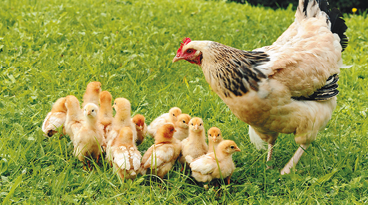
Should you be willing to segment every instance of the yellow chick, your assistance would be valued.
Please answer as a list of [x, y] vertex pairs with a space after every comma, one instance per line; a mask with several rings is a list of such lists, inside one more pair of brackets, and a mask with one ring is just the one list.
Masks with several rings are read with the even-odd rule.
[[173, 137], [175, 130], [174, 126], [171, 124], [165, 124], [158, 129], [155, 139], [155, 144], [151, 146], [143, 156], [141, 165], [140, 172], [143, 175], [147, 173], [147, 169], [149, 173], [155, 174], [161, 178], [162, 178], [170, 171], [174, 164], [177, 158], [179, 157], [181, 148], [180, 141]]
[[74, 139], [74, 137], [78, 131], [79, 131], [82, 126], [82, 122], [84, 121], [82, 117], [81, 109], [80, 108], [80, 104], [78, 100], [75, 96], [71, 95], [70, 95], [66, 97], [65, 105], [67, 109], [67, 113], [64, 127], [65, 129], [65, 134], [68, 134], [72, 142]]
[[[74, 154], [80, 161], [84, 162], [84, 157], [91, 156], [96, 159], [97, 164], [102, 151], [101, 146], [103, 147], [107, 145], [103, 136], [103, 131], [99, 127], [97, 123], [98, 121], [98, 116], [97, 114], [99, 109], [97, 105], [93, 103], [88, 103], [84, 108], [84, 122], [81, 128], [74, 137], [73, 143], [74, 147]], [[90, 168], [90, 164], [88, 160], [88, 165]]]
[[135, 179], [141, 164], [141, 160], [142, 156], [136, 147], [133, 142], [133, 133], [130, 127], [125, 127], [120, 130], [119, 135], [114, 141], [112, 146], [115, 147], [113, 157], [114, 168], [122, 179]]
[[107, 143], [107, 145], [106, 156], [108, 161], [112, 161], [112, 157], [113, 149], [112, 144], [114, 140], [118, 135], [121, 129], [125, 127], [130, 127], [133, 133], [133, 142], [135, 147], [135, 143], [137, 138], [137, 132], [135, 126], [135, 125], [131, 120], [131, 106], [130, 101], [124, 98], [116, 98], [114, 102], [113, 108], [114, 108], [116, 112], [112, 125], [112, 129], [108, 134], [106, 139]]
[[132, 122], [136, 125], [135, 126], [137, 133], [137, 137], [136, 144], [137, 146], [141, 144], [143, 141], [147, 133], [147, 126], [145, 122], [145, 117], [139, 113], [132, 118]]
[[213, 152], [215, 152], [214, 151], [220, 142], [224, 141], [223, 140], [222, 136], [221, 131], [219, 128], [215, 127], [211, 127], [208, 131], [208, 142], [209, 148], [208, 153]]
[[181, 142], [182, 146], [181, 156], [179, 160], [179, 161], [182, 165], [182, 171], [184, 167], [184, 163], [191, 163], [192, 160], [201, 156], [207, 153], [208, 149], [208, 147], [205, 140], [206, 136], [205, 135], [205, 131], [202, 119], [197, 117], [193, 117], [189, 122], [189, 136]]
[[235, 169], [234, 163], [232, 159], [232, 154], [236, 152], [240, 152], [241, 151], [233, 140], [223, 140], [218, 146], [215, 150], [215, 153], [213, 152], [207, 154], [195, 159], [190, 163], [190, 167], [192, 171], [192, 176], [199, 182], [209, 182], [215, 179], [223, 178], [227, 178], [227, 183], [230, 184], [230, 178], [232, 174]]
[[112, 97], [109, 91], [104, 91], [100, 93], [100, 108], [98, 113], [99, 125], [103, 131], [104, 132], [104, 136], [105, 140], [107, 138], [107, 134], [112, 130], [113, 112], [113, 109], [111, 104], [112, 100]]
[[97, 82], [90, 82], [87, 86], [86, 90], [83, 97], [83, 102], [82, 107], [83, 107], [88, 103], [93, 103], [97, 105], [99, 105], [99, 95], [101, 91], [101, 83], [96, 81]]
[[161, 115], [151, 122], [149, 126], [148, 127], [148, 134], [153, 137], [156, 135], [156, 131], [164, 124], [168, 123], [172, 123], [175, 124], [177, 120], [177, 117], [182, 113], [180, 108], [176, 107], [174, 107], [169, 110], [169, 113], [165, 113]]
[[66, 98], [64, 96], [63, 98], [59, 98], [53, 105], [51, 110], [47, 115], [42, 125], [42, 131], [46, 134], [44, 135], [50, 137], [53, 135], [58, 132], [56, 130], [65, 123], [66, 117], [67, 109], [65, 105]]
[[175, 126], [176, 132], [174, 133], [174, 137], [179, 140], [181, 141], [188, 137], [189, 133], [189, 126], [188, 124], [191, 119], [191, 117], [187, 114], [180, 114], [177, 118], [177, 123], [176, 121]]

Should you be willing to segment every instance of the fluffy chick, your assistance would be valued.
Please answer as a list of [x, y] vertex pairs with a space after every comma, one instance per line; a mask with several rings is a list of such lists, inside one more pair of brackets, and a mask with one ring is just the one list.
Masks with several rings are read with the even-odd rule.
[[51, 110], [47, 115], [42, 125], [42, 131], [46, 134], [44, 135], [50, 137], [53, 135], [58, 132], [56, 130], [65, 123], [66, 117], [67, 109], [65, 105], [66, 99], [64, 96], [63, 98], [59, 98], [53, 105]]
[[[84, 120], [83, 124], [81, 128], [74, 137], [73, 143], [74, 147], [74, 154], [80, 161], [84, 162], [84, 157], [91, 156], [96, 159], [97, 164], [101, 153], [101, 146], [103, 147], [107, 145], [103, 136], [103, 131], [99, 127], [97, 123], [98, 121], [98, 116], [97, 114], [99, 109], [97, 105], [93, 103], [88, 103], [84, 108]], [[88, 165], [90, 168], [89, 160]]]
[[83, 97], [83, 102], [82, 107], [86, 107], [84, 106], [88, 103], [93, 103], [97, 105], [99, 105], [99, 95], [101, 91], [101, 83], [96, 81], [97, 82], [90, 82], [87, 86], [86, 90]]
[[205, 141], [206, 136], [205, 135], [205, 131], [202, 119], [197, 117], [195, 117], [189, 121], [189, 136], [181, 142], [182, 146], [181, 156], [179, 160], [179, 161], [182, 165], [182, 171], [185, 163], [187, 162], [189, 164], [192, 160], [201, 156], [207, 153], [208, 149], [208, 147]]
[[100, 108], [98, 114], [99, 125], [103, 131], [104, 132], [104, 136], [105, 140], [107, 138], [107, 134], [112, 130], [113, 112], [113, 109], [111, 105], [112, 100], [112, 96], [109, 91], [104, 91], [100, 93]]
[[145, 122], [145, 117], [139, 113], [132, 118], [132, 122], [136, 125], [135, 126], [137, 133], [137, 137], [136, 144], [137, 146], [141, 144], [143, 141], [147, 133], [147, 126]]
[[133, 133], [130, 127], [125, 127], [120, 130], [119, 135], [115, 140], [112, 146], [116, 147], [113, 153], [113, 160], [114, 168], [122, 179], [132, 179], [136, 178], [139, 169], [141, 164], [141, 159], [142, 157], [140, 153], [133, 143]]
[[65, 134], [68, 134], [72, 142], [74, 139], [74, 137], [78, 131], [79, 131], [82, 126], [83, 119], [80, 107], [80, 104], [78, 100], [75, 96], [71, 95], [70, 95], [66, 97], [65, 105], [67, 109], [67, 111], [65, 123], [64, 127], [65, 129]]
[[176, 121], [175, 126], [176, 132], [174, 133], [174, 137], [179, 140], [181, 141], [188, 137], [189, 133], [189, 126], [188, 124], [191, 119], [191, 117], [187, 114], [180, 114], [177, 118], [177, 123]]
[[155, 144], [151, 146], [143, 156], [140, 171], [142, 175], [146, 174], [147, 170], [150, 169], [153, 173], [162, 178], [166, 175], [173, 166], [177, 158], [179, 157], [181, 148], [180, 141], [173, 137], [175, 130], [174, 126], [171, 124], [165, 124], [158, 129], [155, 139]]
[[116, 98], [114, 102], [113, 108], [114, 108], [116, 112], [112, 125], [112, 129], [108, 134], [106, 139], [107, 143], [107, 145], [106, 156], [108, 161], [112, 161], [112, 157], [113, 149], [115, 149], [111, 146], [113, 142], [118, 135], [121, 129], [125, 127], [130, 127], [133, 133], [133, 142], [136, 147], [135, 143], [137, 138], [137, 132], [135, 128], [135, 124], [131, 121], [131, 106], [130, 101], [124, 98]]
[[182, 113], [180, 108], [176, 107], [174, 107], [169, 110], [169, 113], [165, 113], [161, 115], [151, 122], [149, 126], [148, 127], [148, 134], [153, 137], [156, 135], [156, 131], [164, 124], [168, 123], [172, 123], [175, 124], [177, 120], [177, 117]]
[[[232, 154], [236, 152], [240, 152], [241, 151], [233, 140], [223, 140], [218, 146], [215, 150], [215, 153], [213, 152], [207, 154], [195, 159], [190, 163], [190, 167], [192, 171], [192, 176], [199, 182], [209, 182], [216, 178], [218, 179], [222, 177], [227, 179], [228, 185], [230, 182], [230, 178], [232, 174], [235, 169], [234, 163], [232, 159]], [[216, 160], [217, 157], [217, 162]], [[221, 175], [220, 173], [221, 170]]]
[[214, 151], [220, 142], [224, 141], [223, 140], [222, 136], [221, 131], [219, 128], [215, 127], [211, 127], [208, 131], [208, 144], [209, 146], [208, 153], [213, 152], [215, 152]]

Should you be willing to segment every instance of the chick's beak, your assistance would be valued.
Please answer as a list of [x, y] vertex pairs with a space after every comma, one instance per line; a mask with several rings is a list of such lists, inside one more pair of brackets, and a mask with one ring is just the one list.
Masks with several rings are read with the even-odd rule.
[[237, 147], [235, 150], [235, 151], [240, 152], [242, 151]]
[[198, 125], [194, 125], [194, 130], [197, 130], [198, 129]]
[[182, 58], [175, 56], [173, 59], [172, 63], [174, 63], [180, 60], [183, 60], [185, 58]]

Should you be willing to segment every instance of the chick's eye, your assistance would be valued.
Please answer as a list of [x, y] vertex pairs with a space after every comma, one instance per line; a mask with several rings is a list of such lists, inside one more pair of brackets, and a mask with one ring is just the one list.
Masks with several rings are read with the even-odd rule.
[[94, 112], [94, 110], [91, 111]]
[[232, 146], [229, 148], [233, 149], [236, 147]]
[[211, 137], [211, 134], [208, 135]]
[[183, 123], [185, 123], [185, 120], [183, 120]]
[[190, 124], [193, 126], [193, 123]]
[[175, 116], [175, 114], [172, 115]]
[[202, 126], [202, 123], [200, 123], [200, 126]]

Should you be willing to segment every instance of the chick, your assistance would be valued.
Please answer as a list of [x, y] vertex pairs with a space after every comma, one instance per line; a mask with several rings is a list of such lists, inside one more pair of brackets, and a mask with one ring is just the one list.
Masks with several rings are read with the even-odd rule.
[[211, 127], [208, 131], [208, 142], [209, 148], [208, 153], [213, 152], [215, 152], [214, 151], [220, 142], [224, 141], [223, 140], [222, 136], [221, 131], [219, 128], [215, 127]]
[[166, 175], [173, 166], [177, 158], [179, 157], [181, 148], [180, 141], [173, 137], [175, 130], [174, 126], [171, 124], [165, 124], [159, 128], [155, 137], [155, 144], [151, 146], [143, 156], [140, 171], [142, 175], [146, 174], [147, 170], [150, 169], [149, 173], [153, 173], [162, 178]]
[[205, 135], [205, 130], [204, 128], [202, 119], [197, 117], [195, 117], [189, 121], [189, 136], [181, 142], [182, 146], [181, 156], [179, 160], [179, 161], [182, 165], [182, 167], [181, 171], [182, 171], [184, 167], [184, 163], [191, 163], [192, 160], [203, 155], [207, 153], [208, 149], [208, 147], [205, 141], [206, 136]]
[[169, 123], [167, 122], [175, 124], [177, 120], [177, 117], [182, 113], [180, 108], [176, 107], [174, 107], [169, 110], [169, 113], [165, 113], [158, 117], [154, 120], [151, 123], [148, 127], [148, 134], [153, 137], [156, 135], [156, 132], [160, 126], [161, 127], [164, 124]]
[[135, 143], [137, 138], [137, 132], [135, 126], [135, 125], [131, 120], [131, 106], [130, 101], [124, 98], [116, 98], [114, 102], [113, 108], [114, 108], [116, 112], [115, 116], [113, 120], [112, 127], [111, 131], [108, 134], [106, 139], [107, 143], [107, 145], [106, 156], [108, 161], [112, 161], [112, 157], [113, 149], [115, 149], [111, 146], [113, 142], [118, 135], [121, 129], [125, 127], [130, 127], [133, 133], [133, 142], [136, 147]]
[[65, 105], [66, 98], [64, 96], [63, 98], [59, 98], [53, 105], [51, 110], [47, 115], [42, 125], [42, 131], [46, 134], [44, 135], [50, 137], [53, 135], [58, 132], [56, 130], [65, 123], [66, 117], [67, 109]]
[[83, 102], [82, 107], [83, 107], [88, 103], [93, 103], [97, 105], [99, 105], [99, 95], [101, 91], [101, 83], [96, 81], [97, 82], [90, 82], [87, 86], [86, 90], [83, 97]]
[[135, 126], [137, 133], [137, 137], [136, 144], [137, 146], [141, 144], [143, 141], [147, 133], [147, 126], [145, 122], [145, 117], [139, 113], [132, 118], [132, 122], [136, 125]]
[[65, 134], [68, 134], [72, 142], [74, 139], [74, 137], [78, 131], [79, 131], [82, 126], [83, 119], [80, 107], [80, 104], [78, 100], [75, 96], [71, 95], [70, 95], [66, 97], [65, 105], [67, 109], [67, 111], [65, 123], [64, 127], [65, 129]]
[[141, 160], [142, 156], [133, 143], [133, 133], [130, 127], [125, 127], [120, 130], [119, 135], [114, 141], [115, 142], [111, 145], [115, 148], [113, 154], [113, 158], [114, 168], [122, 179], [135, 179], [141, 164]]
[[176, 132], [174, 133], [174, 137], [179, 140], [181, 141], [188, 137], [189, 133], [189, 126], [188, 124], [191, 119], [191, 117], [187, 114], [180, 114], [177, 118], [177, 123], [176, 121], [175, 126]]
[[111, 105], [112, 99], [110, 92], [106, 91], [104, 91], [100, 93], [100, 108], [98, 113], [99, 125], [103, 131], [104, 132], [104, 136], [105, 140], [107, 138], [107, 134], [111, 131], [112, 127], [113, 115], [113, 109]]
[[190, 167], [192, 171], [192, 176], [199, 182], [209, 182], [215, 179], [223, 178], [227, 178], [227, 183], [230, 184], [230, 178], [232, 174], [235, 169], [234, 163], [232, 159], [232, 154], [236, 152], [240, 152], [241, 151], [233, 140], [223, 140], [218, 146], [215, 150], [215, 153], [213, 152], [207, 154], [195, 159], [190, 163]]
[[[98, 121], [98, 116], [97, 114], [99, 109], [97, 105], [93, 103], [88, 103], [84, 108], [84, 121], [82, 126], [80, 130], [76, 134], [73, 141], [74, 149], [74, 154], [80, 161], [84, 162], [84, 157], [91, 156], [96, 159], [97, 164], [101, 153], [101, 146], [103, 147], [107, 145], [103, 136], [103, 131], [99, 127], [97, 123]], [[88, 165], [90, 168], [90, 164], [88, 160]]]

